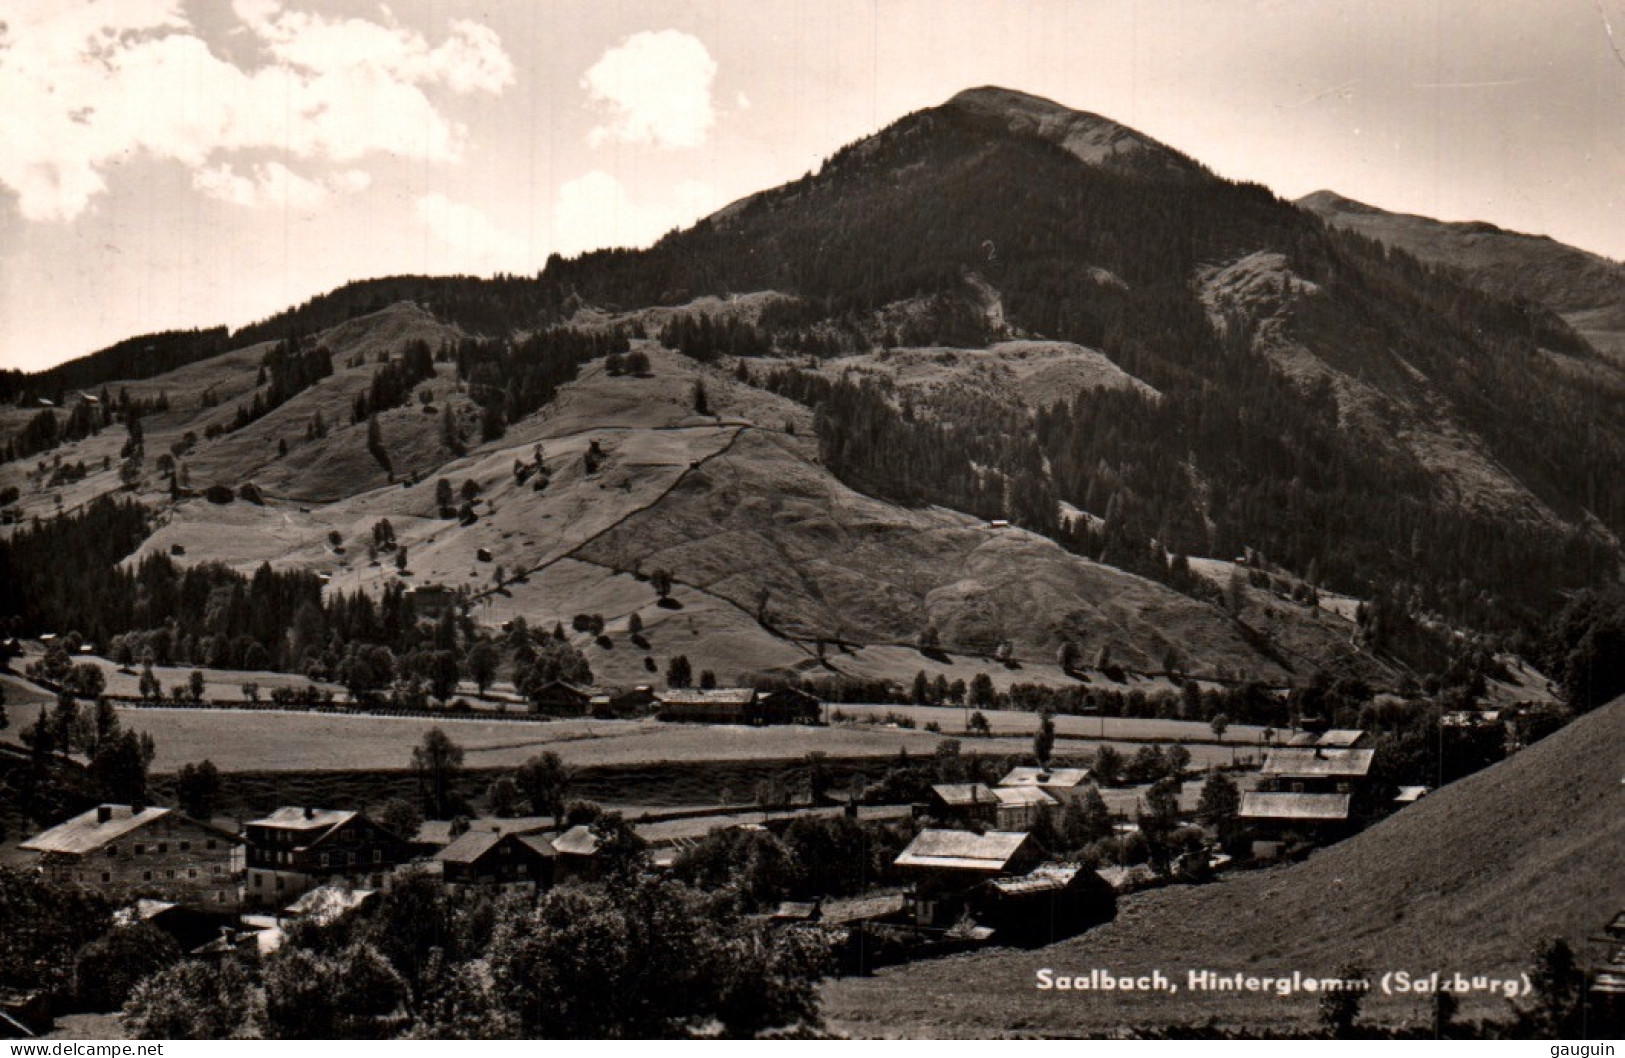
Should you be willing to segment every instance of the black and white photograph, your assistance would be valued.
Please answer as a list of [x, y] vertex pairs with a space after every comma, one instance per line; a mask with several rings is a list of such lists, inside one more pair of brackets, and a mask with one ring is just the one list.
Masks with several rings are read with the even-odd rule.
[[495, 1040], [1087, 1040], [1113, 1054], [1180, 1041], [1389, 1041], [1416, 1051], [1515, 1040], [1532, 1056], [1608, 1058], [1625, 1020], [1625, 0], [0, 0], [0, 1042], [9, 1057], [200, 1058], [240, 1040], [428, 1041], [437, 1054]]

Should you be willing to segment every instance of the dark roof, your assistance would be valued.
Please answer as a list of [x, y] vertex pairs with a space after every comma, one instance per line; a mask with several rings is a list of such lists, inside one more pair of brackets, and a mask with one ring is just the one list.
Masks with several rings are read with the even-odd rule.
[[1348, 819], [1351, 796], [1347, 794], [1270, 792], [1250, 791], [1243, 793], [1239, 816], [1244, 819], [1322, 821], [1342, 821]]
[[472, 864], [508, 837], [542, 856], [550, 858], [555, 855], [555, 847], [542, 835], [506, 833], [491, 829], [469, 830], [436, 854], [435, 859], [444, 863]]
[[976, 834], [968, 831], [929, 829], [921, 832], [895, 860], [895, 865], [900, 867], [945, 868], [996, 872], [1003, 871], [1030, 837], [1024, 833], [991, 831], [984, 834]]
[[496, 831], [471, 829], [461, 835], [450, 844], [435, 854], [434, 859], [444, 862], [461, 863], [465, 864], [474, 862], [501, 841], [504, 835]]

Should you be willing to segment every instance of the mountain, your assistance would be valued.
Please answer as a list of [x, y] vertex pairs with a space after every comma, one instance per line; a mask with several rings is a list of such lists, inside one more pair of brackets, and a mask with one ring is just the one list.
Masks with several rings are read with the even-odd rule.
[[[826, 1013], [838, 1029], [856, 1036], [1099, 1035], [1127, 1025], [1220, 1023], [1276, 1031], [1313, 1028], [1316, 997], [1203, 992], [1116, 994], [1108, 1005], [1083, 994], [1036, 993], [1035, 971], [1085, 975], [1096, 966], [1122, 976], [1160, 970], [1181, 983], [1190, 968], [1226, 974], [1330, 976], [1351, 960], [1379, 975], [1388, 971], [1515, 977], [1529, 968], [1537, 941], [1562, 936], [1577, 950], [1618, 912], [1617, 855], [1625, 840], [1618, 749], [1625, 737], [1625, 700], [1616, 700], [1502, 762], [1442, 788], [1369, 829], [1293, 865], [1234, 874], [1213, 884], [1150, 891], [1121, 900], [1115, 922], [1035, 952], [994, 951], [912, 964], [865, 978], [847, 978], [826, 987]], [[1430, 998], [1372, 995], [1365, 1010], [1383, 1021], [1428, 1022]], [[1463, 998], [1462, 1019], [1507, 1016], [1505, 999], [1481, 995]]]
[[[321, 573], [332, 593], [437, 583], [468, 589], [481, 624], [601, 615], [613, 634], [657, 623], [637, 650], [575, 635], [605, 678], [636, 680], [679, 653], [730, 678], [759, 670], [901, 679], [923, 667], [966, 679], [1000, 653], [999, 680], [1078, 685], [1054, 663], [1062, 647], [1137, 670], [1297, 684], [1325, 672], [1392, 686], [1405, 666], [1429, 672], [1459, 648], [1451, 625], [1506, 633], [1533, 626], [1570, 592], [1617, 578], [1625, 523], [1625, 447], [1619, 369], [1551, 306], [1504, 296], [1340, 229], [1254, 185], [1232, 183], [1126, 126], [1020, 93], [982, 87], [905, 118], [831, 156], [815, 174], [742, 200], [649, 248], [552, 259], [539, 277], [395, 277], [352, 284], [229, 336], [228, 349], [147, 377], [105, 378], [111, 404], [0, 409], [10, 460], [0, 470], [25, 518], [78, 509], [104, 493], [137, 497], [157, 514], [128, 569], [149, 557]], [[84, 606], [68, 614], [33, 608], [29, 618], [111, 635], [115, 608]], [[409, 561], [367, 552], [385, 517]], [[658, 568], [674, 576], [670, 605], [658, 605], [647, 579]], [[260, 501], [219, 503], [194, 494], [212, 485]], [[308, 646], [266, 638], [272, 656]], [[935, 638], [942, 661], [915, 649]]]
[[1420, 216], [1390, 212], [1322, 189], [1298, 200], [1297, 204], [1335, 226], [1401, 250], [1422, 261], [1456, 269], [1471, 285], [1502, 297], [1535, 300], [1557, 312], [1596, 348], [1625, 363], [1625, 265], [1560, 243], [1551, 238], [1508, 231], [1483, 222], [1444, 222]]

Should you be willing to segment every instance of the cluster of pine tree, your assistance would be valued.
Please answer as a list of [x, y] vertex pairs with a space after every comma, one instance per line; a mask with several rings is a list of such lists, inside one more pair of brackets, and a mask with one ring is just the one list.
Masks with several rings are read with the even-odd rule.
[[575, 379], [581, 365], [593, 359], [627, 353], [631, 345], [625, 333], [586, 331], [570, 327], [544, 328], [519, 341], [468, 339], [459, 344], [455, 354], [458, 377], [467, 383], [470, 396], [481, 408], [482, 437], [487, 441], [501, 436], [507, 424], [525, 417], [551, 401], [559, 386]]
[[333, 370], [330, 350], [320, 344], [308, 349], [301, 348], [305, 343], [296, 337], [278, 343], [265, 354], [261, 365], [253, 398], [247, 403], [238, 405], [229, 429], [238, 430], [257, 420], [322, 379], [331, 375]]
[[418, 383], [434, 376], [434, 358], [426, 341], [417, 339], [406, 343], [399, 358], [390, 358], [385, 354], [383, 361], [375, 370], [368, 389], [357, 394], [352, 405], [352, 423], [361, 423], [378, 413], [403, 405], [410, 399], [413, 389]]

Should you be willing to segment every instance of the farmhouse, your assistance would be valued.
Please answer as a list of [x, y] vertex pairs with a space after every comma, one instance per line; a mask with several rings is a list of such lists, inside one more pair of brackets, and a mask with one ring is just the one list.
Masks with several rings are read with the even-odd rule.
[[1043, 855], [1028, 834], [995, 831], [979, 834], [967, 831], [932, 829], [922, 831], [894, 862], [894, 867], [912, 883], [905, 899], [905, 910], [917, 926], [944, 927], [954, 924], [965, 909], [969, 892], [989, 878], [1024, 874], [1039, 863]]
[[815, 724], [821, 722], [823, 702], [814, 695], [795, 687], [780, 687], [759, 694], [757, 701], [757, 722], [768, 724]]
[[38, 853], [40, 868], [53, 880], [98, 888], [115, 901], [145, 896], [204, 909], [233, 909], [238, 903], [238, 875], [234, 860], [240, 840], [237, 836], [168, 808], [105, 804], [85, 812], [20, 844], [22, 850]]
[[590, 702], [594, 694], [594, 689], [561, 680], [554, 680], [537, 689], [530, 696], [534, 712], [563, 716], [581, 716], [587, 714]]
[[1092, 786], [1090, 769], [1084, 768], [1043, 768], [1027, 766], [1014, 767], [999, 783], [999, 787], [1007, 789], [1026, 788], [1041, 790], [1057, 802], [1063, 803], [1079, 801]]
[[[1270, 752], [1261, 771], [1259, 789], [1244, 793], [1238, 817], [1267, 829], [1318, 828], [1347, 824], [1355, 795], [1362, 791], [1376, 752], [1372, 748], [1350, 747], [1364, 732], [1331, 732], [1322, 734], [1313, 745], [1288, 746]], [[1331, 749], [1321, 743], [1333, 735]]]
[[474, 885], [527, 885], [545, 888], [553, 882], [553, 865], [557, 854], [547, 838], [535, 834], [503, 833], [499, 829], [467, 831], [434, 857], [442, 866], [443, 881], [449, 886]]
[[999, 801], [991, 789], [980, 783], [963, 783], [959, 784], [939, 784], [931, 786], [928, 804], [933, 814], [944, 820], [991, 826], [996, 824]]
[[673, 688], [656, 694], [659, 719], [666, 721], [727, 724], [742, 724], [755, 722], [757, 694], [753, 688], [723, 688], [707, 690]]
[[626, 690], [603, 689], [594, 691], [588, 701], [588, 712], [595, 718], [635, 717], [643, 715], [650, 711], [656, 699], [654, 692], [645, 684]]
[[995, 824], [999, 830], [1014, 831], [1027, 831], [1036, 825], [1041, 813], [1046, 809], [1059, 807], [1059, 802], [1042, 788], [1021, 786], [1011, 787], [1001, 786], [993, 789], [992, 793], [998, 800]]
[[1111, 885], [1096, 871], [1075, 865], [1045, 864], [1024, 876], [993, 878], [981, 884], [973, 892], [969, 903], [978, 922], [996, 929], [1002, 938], [1032, 943], [1049, 943], [1114, 917], [1117, 895]]
[[356, 812], [304, 807], [282, 807], [270, 815], [246, 824], [248, 881], [245, 901], [256, 906], [278, 905], [299, 896], [321, 883], [342, 882], [352, 886], [364, 883], [376, 889], [382, 885], [384, 873], [409, 858], [408, 842]]
[[660, 720], [682, 722], [761, 725], [800, 723], [817, 724], [821, 718], [822, 703], [817, 697], [796, 688], [781, 688], [759, 693], [754, 688], [736, 687], [711, 689], [670, 689], [654, 694]]

